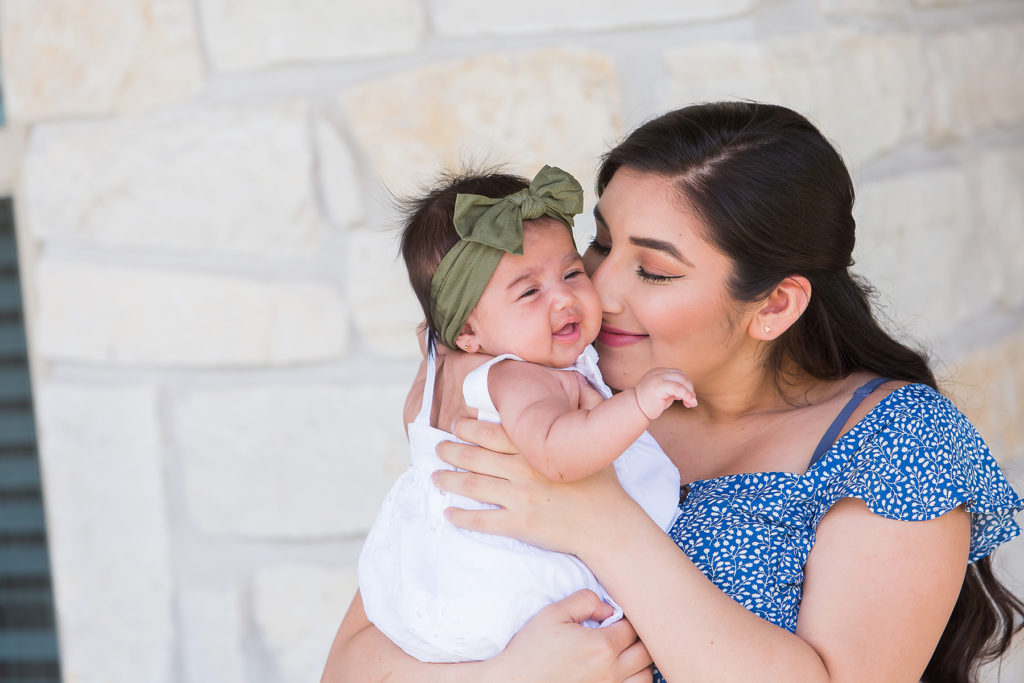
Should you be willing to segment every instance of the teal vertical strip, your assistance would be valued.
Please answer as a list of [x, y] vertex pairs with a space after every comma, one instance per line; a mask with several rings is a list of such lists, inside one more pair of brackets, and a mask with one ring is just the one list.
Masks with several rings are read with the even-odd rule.
[[60, 683], [61, 676], [46, 528], [23, 315], [23, 301], [19, 280], [13, 208], [10, 198], [0, 198], [0, 681], [17, 681], [27, 683]]

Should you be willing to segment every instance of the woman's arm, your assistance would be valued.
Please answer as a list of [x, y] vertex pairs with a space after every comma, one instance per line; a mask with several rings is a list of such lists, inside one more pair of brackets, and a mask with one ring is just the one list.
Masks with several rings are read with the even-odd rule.
[[[606, 472], [568, 485], [549, 482], [531, 472], [523, 459], [451, 443], [443, 447], [442, 458], [457, 466], [487, 475], [449, 472], [439, 473], [440, 487], [498, 504], [504, 509], [479, 511], [451, 511], [450, 519], [460, 526], [518, 537], [541, 546], [578, 554], [621, 605], [668, 680], [796, 680], [803, 681], [896, 680], [916, 681], [924, 668], [956, 600], [966, 565], [969, 540], [969, 515], [958, 509], [929, 522], [899, 522], [878, 517], [856, 500], [841, 501], [824, 517], [805, 569], [804, 598], [795, 635], [768, 622], [742, 607], [710, 582]], [[461, 438], [488, 443], [476, 424], [466, 420], [455, 429]]]
[[358, 592], [337, 632], [320, 683], [383, 681], [402, 681], [458, 683], [464, 681], [476, 683], [553, 680], [586, 683], [645, 683], [651, 680], [650, 657], [628, 622], [623, 620], [603, 629], [593, 629], [579, 625], [586, 619], [602, 620], [611, 614], [611, 608], [590, 591], [580, 591], [538, 613], [512, 640], [503, 652], [491, 660], [453, 664], [431, 664], [420, 662], [402, 651], [367, 620]]

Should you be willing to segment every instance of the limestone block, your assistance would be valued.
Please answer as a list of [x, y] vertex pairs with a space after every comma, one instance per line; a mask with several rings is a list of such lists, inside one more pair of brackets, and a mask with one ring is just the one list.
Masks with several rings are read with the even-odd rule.
[[173, 675], [174, 627], [172, 612], [173, 580], [170, 561], [170, 536], [155, 390], [148, 386], [89, 386], [43, 381], [37, 391], [41, 467], [46, 489], [47, 519], [64, 680], [82, 683], [133, 683], [141, 680], [170, 683]]
[[978, 202], [989, 239], [984, 239], [984, 244], [998, 260], [1002, 277], [1000, 299], [1005, 307], [1012, 309], [1024, 305], [1024, 182], [1024, 148], [1008, 148], [984, 153], [971, 170], [971, 176], [975, 179]]
[[666, 24], [713, 20], [742, 14], [757, 6], [767, 4], [766, 0], [723, 0], [711, 3], [700, 0], [638, 0], [629, 4], [611, 0], [575, 0], [552, 3], [544, 0], [520, 0], [514, 3], [482, 3], [471, 0], [433, 0], [431, 17], [439, 33], [450, 35], [490, 35], [536, 33], [558, 33], [640, 26], [662, 26]]
[[1016, 466], [1024, 465], [1024, 328], [1020, 328], [998, 343], [976, 348], [955, 363], [950, 379], [944, 386], [977, 428], [992, 450], [995, 457], [1002, 463], [1012, 463]]
[[308, 0], [298, 3], [287, 0], [199, 0], [208, 52], [217, 70], [252, 70], [276, 64], [343, 59], [409, 52], [420, 43], [425, 27], [425, 16], [419, 0], [377, 0], [371, 3], [341, 2], [334, 0]]
[[547, 49], [504, 55], [491, 54], [456, 62], [433, 64], [350, 89], [340, 97], [357, 141], [385, 184], [399, 195], [408, 194], [434, 178], [440, 168], [506, 164], [509, 170], [531, 176], [545, 163], [559, 166], [576, 175], [585, 188], [591, 188], [598, 157], [621, 134], [619, 91], [612, 62], [596, 52], [578, 49]]
[[338, 131], [327, 121], [319, 117], [314, 120], [313, 128], [316, 147], [319, 189], [328, 217], [334, 225], [344, 227], [350, 226], [362, 219], [364, 212], [363, 192], [352, 152], [340, 137]]
[[929, 93], [930, 107], [924, 107], [929, 117], [928, 133], [932, 140], [967, 137], [975, 133], [997, 127], [1014, 125], [1024, 120], [1024, 88], [1019, 87], [1024, 80], [1024, 62], [1021, 58], [1021, 46], [1024, 42], [1024, 21], [997, 25], [977, 26], [966, 30], [941, 34], [928, 41], [928, 52], [932, 73], [928, 80], [931, 84]]
[[253, 583], [254, 613], [256, 621], [266, 645], [276, 660], [284, 683], [306, 683], [319, 680], [335, 632], [356, 591], [357, 581], [355, 569], [339, 570], [307, 565], [279, 565], [260, 570]]
[[142, 110], [189, 98], [200, 91], [203, 79], [200, 51], [191, 0], [52, 0], [44, 3], [33, 0], [4, 0], [0, 6], [4, 97], [8, 118], [23, 121], [56, 117]]
[[214, 588], [189, 584], [181, 591], [179, 607], [183, 635], [183, 654], [186, 683], [245, 683], [246, 679], [242, 648], [243, 630], [242, 618], [243, 608], [240, 586], [232, 585]]
[[116, 247], [141, 247], [246, 252], [270, 256], [308, 254], [319, 245], [323, 231], [313, 193], [313, 160], [304, 104], [292, 102], [275, 106], [245, 108], [221, 107], [97, 122], [36, 126], [28, 144], [24, 170], [27, 221], [33, 234], [46, 240]]
[[190, 515], [205, 533], [267, 539], [310, 539], [362, 534], [368, 529], [387, 490], [410, 461], [401, 416], [408, 384], [379, 383], [352, 387], [309, 385], [197, 392], [176, 404], [173, 411], [174, 426], [185, 467], [185, 487]]
[[23, 133], [21, 129], [13, 126], [0, 126], [0, 192], [5, 196], [12, 194], [17, 176], [17, 170], [20, 166], [23, 143]]
[[349, 249], [346, 288], [357, 332], [366, 342], [371, 352], [378, 356], [418, 359], [420, 354], [415, 328], [425, 318], [422, 309], [409, 284], [408, 275], [398, 251], [398, 234], [394, 232], [361, 230], [351, 233]]
[[863, 185], [859, 190], [855, 216], [857, 220], [857, 241], [854, 271], [865, 276], [881, 292], [881, 302], [898, 329], [930, 347], [970, 318], [994, 303], [999, 284], [998, 270], [991, 261], [991, 254], [979, 244], [966, 174], [956, 169], [938, 169], [898, 177]]
[[43, 260], [37, 265], [37, 347], [46, 359], [134, 365], [211, 366], [259, 366], [334, 360], [345, 354], [348, 312], [336, 291], [326, 285], [312, 282], [263, 281], [207, 274], [86, 264], [78, 262]]
[[910, 33], [859, 34], [841, 29], [762, 41], [701, 43], [668, 50], [665, 55], [671, 80], [669, 107], [720, 99], [748, 99], [784, 105], [809, 116], [837, 146], [847, 162], [855, 166], [920, 136], [921, 128], [918, 112], [924, 97], [924, 68], [922, 39]]
[[822, 13], [828, 16], [849, 16], [888, 17], [898, 16], [908, 9], [908, 0], [817, 0], [817, 4]]

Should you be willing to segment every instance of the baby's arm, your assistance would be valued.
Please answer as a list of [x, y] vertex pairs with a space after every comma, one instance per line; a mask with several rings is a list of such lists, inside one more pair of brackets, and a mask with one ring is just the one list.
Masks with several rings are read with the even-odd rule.
[[576, 378], [571, 374], [528, 363], [505, 361], [491, 368], [488, 386], [503, 423], [511, 438], [534, 468], [553, 481], [572, 481], [588, 476], [610, 464], [676, 399], [689, 406], [696, 405], [691, 383], [681, 371], [662, 368], [653, 369], [643, 376], [635, 389], [625, 390], [590, 409], [579, 408], [578, 388], [572, 391]]

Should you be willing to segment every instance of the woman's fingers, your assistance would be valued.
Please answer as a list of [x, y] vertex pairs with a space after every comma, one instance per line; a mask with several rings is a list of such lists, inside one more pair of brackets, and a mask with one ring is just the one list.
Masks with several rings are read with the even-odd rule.
[[525, 468], [525, 460], [516, 453], [497, 452], [469, 444], [464, 444], [452, 441], [442, 441], [437, 448], [437, 454], [444, 461], [460, 469], [481, 474], [504, 479], [523, 476]]
[[592, 590], [584, 589], [575, 592], [557, 603], [561, 609], [561, 615], [564, 621], [569, 621], [579, 624], [587, 620], [602, 621], [614, 613], [614, 608], [603, 601]]
[[433, 473], [433, 482], [435, 486], [444, 491], [460, 495], [484, 503], [502, 506], [506, 501], [509, 485], [508, 480], [493, 476], [477, 474], [470, 472], [459, 472], [448, 470], [438, 470]]
[[637, 639], [622, 652], [618, 659], [618, 670], [625, 680], [634, 683], [653, 680], [651, 668], [653, 661], [642, 641]]
[[486, 449], [502, 453], [513, 454], [519, 452], [518, 448], [512, 443], [504, 429], [500, 424], [465, 418], [459, 418], [453, 426], [453, 433], [464, 441], [481, 446]]

